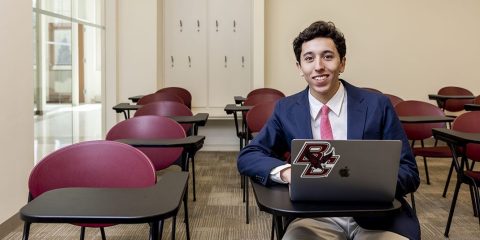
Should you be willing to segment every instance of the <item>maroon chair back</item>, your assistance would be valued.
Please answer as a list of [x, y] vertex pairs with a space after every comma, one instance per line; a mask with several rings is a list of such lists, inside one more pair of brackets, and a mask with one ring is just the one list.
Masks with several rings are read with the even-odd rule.
[[[73, 187], [89, 187], [128, 188], [145, 187], [154, 185], [156, 181], [156, 177], [154, 167], [146, 155], [140, 151], [126, 144], [116, 142], [99, 140], [83, 142], [67, 146], [49, 154], [33, 168], [30, 175], [28, 185], [32, 200], [47, 191], [60, 188]], [[101, 227], [110, 226], [113, 224], [75, 224], [86, 227]]]
[[247, 94], [247, 98], [253, 95], [259, 94], [263, 94], [268, 93], [280, 95], [281, 97], [285, 97], [284, 93], [276, 89], [270, 88], [259, 88], [251, 91]]
[[480, 95], [479, 95], [476, 97], [475, 98], [473, 101], [474, 104], [480, 104]]
[[[164, 116], [168, 117], [169, 116], [191, 116], [193, 115], [190, 109], [185, 105], [177, 102], [165, 101], [161, 101], [159, 102], [154, 102], [143, 106], [135, 112], [134, 117], [149, 115]], [[187, 134], [189, 132], [192, 126], [191, 124], [181, 124]]]
[[403, 99], [397, 96], [390, 94], [383, 94], [387, 96], [394, 107], [399, 103], [405, 100], [403, 100]]
[[[174, 139], [185, 138], [186, 136], [184, 129], [175, 121], [166, 117], [156, 116], [141, 116], [128, 119], [118, 123], [109, 130], [106, 137], [107, 140], [130, 139]], [[183, 149], [182, 147], [174, 148], [152, 148], [137, 148], [148, 156], [157, 171], [169, 167], [181, 156]]]
[[[479, 125], [480, 117], [480, 111], [473, 111], [464, 113], [457, 117], [453, 123], [452, 129], [458, 131], [472, 133], [480, 133], [480, 123]], [[474, 161], [480, 161], [480, 144], [474, 144], [472, 143], [467, 145], [466, 154], [468, 158]]]
[[269, 101], [271, 102], [265, 102], [257, 104], [251, 109], [247, 112], [246, 116], [246, 120], [248, 128], [251, 133], [258, 132], [262, 129], [265, 124], [270, 117], [273, 112], [276, 102], [275, 102]]
[[[435, 105], [425, 102], [413, 100], [408, 100], [399, 103], [395, 106], [395, 110], [398, 116], [444, 116], [443, 111]], [[422, 140], [428, 138], [432, 136], [432, 128], [440, 128], [445, 127], [445, 123], [403, 123], [403, 126], [408, 139], [413, 140]]]
[[167, 87], [165, 88], [160, 89], [156, 92], [158, 93], [162, 92], [163, 93], [172, 93], [178, 95], [183, 101], [186, 106], [190, 109], [191, 109], [191, 105], [192, 97], [190, 92], [186, 89], [179, 87]]
[[248, 106], [253, 106], [260, 103], [267, 102], [275, 102], [280, 99], [284, 97], [280, 95], [275, 93], [264, 93], [262, 94], [255, 94], [251, 96], [247, 97], [243, 104], [243, 105]]
[[178, 95], [171, 93], [163, 92], [165, 93], [155, 93], [146, 95], [142, 97], [138, 100], [137, 105], [144, 105], [155, 102], [160, 101], [168, 101], [177, 102], [183, 104], [184, 104], [184, 101]]
[[[445, 103], [444, 110], [446, 110], [452, 112], [456, 112], [464, 110], [464, 105], [468, 103], [474, 102], [470, 99], [447, 99]], [[442, 87], [438, 92], [438, 95], [460, 95], [473, 96], [473, 93], [465, 88], [452, 86]]]

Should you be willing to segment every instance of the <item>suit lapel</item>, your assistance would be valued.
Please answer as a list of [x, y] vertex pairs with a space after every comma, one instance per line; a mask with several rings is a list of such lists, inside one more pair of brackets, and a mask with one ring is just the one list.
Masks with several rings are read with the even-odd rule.
[[307, 89], [303, 91], [300, 97], [297, 101], [297, 107], [294, 108], [292, 112], [293, 112], [293, 116], [288, 116], [295, 119], [296, 126], [298, 130], [298, 136], [294, 136], [295, 138], [312, 139], [313, 139], [313, 137], [311, 128], [311, 124], [310, 117], [311, 119], [310, 111], [310, 107], [308, 99], [308, 86]]
[[363, 139], [364, 132], [366, 120], [367, 111], [368, 107], [365, 103], [364, 99], [360, 92], [356, 88], [344, 81], [342, 81], [345, 87], [347, 94], [347, 111], [348, 115], [347, 124], [347, 139]]

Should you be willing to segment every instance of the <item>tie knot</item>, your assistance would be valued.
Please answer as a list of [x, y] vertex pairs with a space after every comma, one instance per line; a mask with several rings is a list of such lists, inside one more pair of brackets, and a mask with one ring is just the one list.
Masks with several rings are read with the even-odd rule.
[[327, 116], [329, 112], [330, 109], [329, 108], [327, 105], [324, 105], [321, 109], [321, 116]]

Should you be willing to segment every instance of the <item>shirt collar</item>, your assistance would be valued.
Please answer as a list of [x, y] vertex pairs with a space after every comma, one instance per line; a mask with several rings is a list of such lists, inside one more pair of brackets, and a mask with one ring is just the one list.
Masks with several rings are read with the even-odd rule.
[[[327, 105], [333, 113], [338, 117], [341, 111], [343, 100], [344, 102], [345, 90], [343, 85], [340, 81], [340, 85], [335, 95], [324, 105]], [[323, 106], [324, 104], [317, 100], [311, 93], [311, 89], [309, 89], [308, 93], [308, 97], [310, 105], [310, 111], [312, 119], [316, 119], [318, 118], [320, 114], [320, 110]]]

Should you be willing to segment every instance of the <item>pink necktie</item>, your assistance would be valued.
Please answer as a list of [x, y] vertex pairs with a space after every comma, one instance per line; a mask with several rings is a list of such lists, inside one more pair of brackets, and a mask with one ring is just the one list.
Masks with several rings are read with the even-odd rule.
[[324, 105], [321, 109], [320, 127], [321, 139], [324, 140], [333, 140], [333, 135], [331, 126], [328, 115], [330, 109], [329, 108], [327, 105]]

